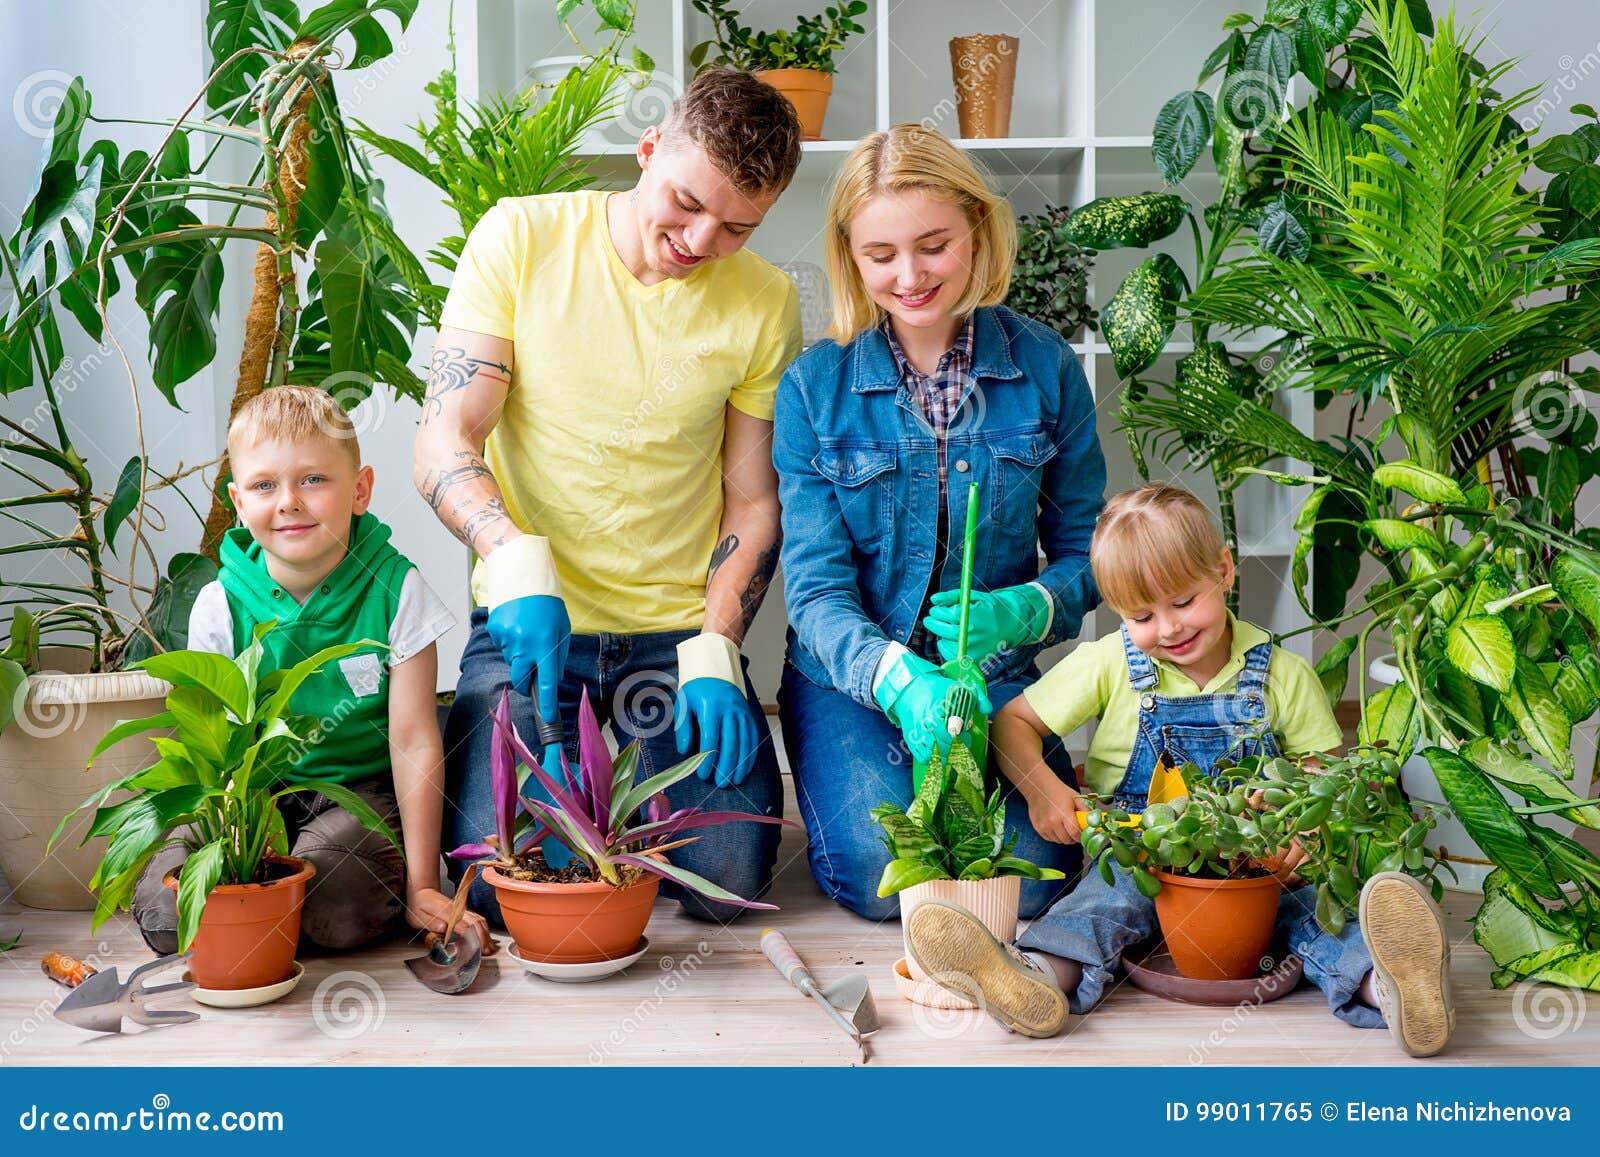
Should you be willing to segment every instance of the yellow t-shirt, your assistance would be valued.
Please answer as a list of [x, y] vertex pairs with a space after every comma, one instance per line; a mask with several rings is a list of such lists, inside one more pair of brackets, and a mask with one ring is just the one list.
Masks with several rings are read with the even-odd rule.
[[[1120, 629], [1074, 649], [1023, 693], [1030, 707], [1054, 733], [1065, 736], [1092, 719], [1099, 720], [1085, 758], [1083, 790], [1106, 797], [1114, 792], [1126, 772], [1138, 726], [1139, 694], [1131, 688]], [[1343, 735], [1313, 667], [1300, 655], [1274, 646], [1269, 663], [1266, 687], [1268, 725], [1280, 733], [1286, 752], [1328, 752], [1343, 748]], [[1154, 693], [1175, 697], [1234, 692], [1249, 649], [1271, 638], [1266, 631], [1250, 623], [1234, 619], [1230, 660], [1203, 689], [1176, 667], [1160, 659], [1151, 660], [1159, 678]]]
[[[549, 539], [575, 633], [693, 630], [703, 626], [707, 571], [723, 512], [722, 446], [727, 405], [770, 422], [777, 381], [802, 344], [798, 295], [789, 277], [746, 249], [706, 264], [682, 279], [644, 286], [630, 273], [615, 250], [606, 221], [605, 192], [581, 192], [503, 199], [472, 229], [441, 317], [444, 325], [514, 341], [512, 381], [501, 418], [487, 440], [486, 456], [515, 524]], [[474, 572], [473, 597], [485, 602], [482, 564]]]

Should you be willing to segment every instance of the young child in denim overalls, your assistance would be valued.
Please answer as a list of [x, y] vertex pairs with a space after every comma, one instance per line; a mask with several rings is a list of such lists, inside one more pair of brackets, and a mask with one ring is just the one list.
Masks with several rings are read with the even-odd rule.
[[[998, 714], [990, 734], [996, 764], [1027, 800], [1033, 827], [1047, 839], [1074, 845], [1081, 837], [1075, 813], [1084, 806], [1078, 792], [1052, 774], [1040, 774], [1042, 740], [1099, 720], [1085, 760], [1085, 789], [1128, 810], [1142, 811], [1160, 755], [1208, 768], [1251, 755], [1328, 752], [1342, 746], [1342, 736], [1314, 670], [1302, 657], [1274, 646], [1264, 630], [1234, 618], [1223, 600], [1234, 579], [1233, 561], [1203, 504], [1183, 489], [1154, 483], [1119, 495], [1104, 508], [1091, 547], [1091, 563], [1103, 600], [1124, 619], [1120, 631], [1078, 648]], [[1036, 1036], [1054, 1036], [1072, 1013], [1086, 1012], [1105, 996], [1124, 952], [1158, 933], [1153, 901], [1139, 893], [1129, 872], [1118, 868], [1110, 885], [1094, 870], [1010, 946], [997, 942], [977, 919], [957, 905], [921, 904], [907, 921], [907, 943], [918, 964], [945, 987], [973, 999], [1010, 1029]], [[1322, 931], [1314, 916], [1315, 892], [1291, 874], [1305, 854], [1296, 844], [1282, 854], [1286, 888], [1279, 903], [1278, 930], [1341, 1020], [1358, 1027], [1387, 1027], [1411, 1055], [1430, 1055], [1444, 1047], [1454, 1022], [1448, 986], [1448, 942], [1441, 915], [1422, 884], [1401, 873], [1378, 873], [1363, 888], [1359, 915], [1337, 937]]]

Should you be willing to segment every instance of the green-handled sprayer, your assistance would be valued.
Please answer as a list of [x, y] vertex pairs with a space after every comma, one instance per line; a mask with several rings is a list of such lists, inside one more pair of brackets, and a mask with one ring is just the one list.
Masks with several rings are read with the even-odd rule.
[[[952, 741], [964, 743], [972, 753], [980, 771], [986, 768], [988, 719], [979, 709], [979, 704], [987, 698], [987, 686], [980, 667], [968, 654], [967, 646], [980, 492], [979, 484], [974, 482], [969, 485], [963, 551], [956, 656], [941, 665], [940, 672], [958, 685], [947, 693], [943, 707]], [[914, 790], [919, 790], [929, 764], [919, 760], [913, 763]]]

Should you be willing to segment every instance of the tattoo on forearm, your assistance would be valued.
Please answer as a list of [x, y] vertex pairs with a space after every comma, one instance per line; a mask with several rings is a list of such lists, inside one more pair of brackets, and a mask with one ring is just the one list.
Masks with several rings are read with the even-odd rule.
[[442, 412], [444, 396], [467, 388], [477, 376], [493, 377], [509, 384], [510, 368], [505, 364], [466, 355], [464, 347], [434, 349], [432, 356], [428, 388], [423, 401], [421, 424], [426, 425]]
[[714, 577], [720, 567], [738, 548], [740, 544], [739, 536], [730, 533], [716, 546], [711, 557], [708, 572], [708, 582]]
[[772, 544], [758, 559], [753, 573], [740, 597], [742, 624], [742, 634], [747, 633], [767, 593], [779, 559], [782, 541]]
[[492, 471], [478, 454], [458, 450], [455, 455], [460, 464], [441, 471], [431, 472], [424, 478], [424, 496], [429, 505], [458, 538], [482, 556], [503, 543], [517, 530], [500, 497], [493, 496], [480, 504], [471, 494], [455, 496], [453, 492], [475, 479], [486, 478], [493, 480]]

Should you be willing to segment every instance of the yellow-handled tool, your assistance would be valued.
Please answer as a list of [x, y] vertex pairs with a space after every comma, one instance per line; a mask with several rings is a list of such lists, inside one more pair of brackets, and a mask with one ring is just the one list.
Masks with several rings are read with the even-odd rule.
[[[1187, 797], [1187, 787], [1179, 770], [1172, 763], [1167, 755], [1163, 753], [1154, 769], [1147, 795], [1147, 804], [1171, 803]], [[1086, 830], [1088, 812], [1084, 809], [1078, 809], [1074, 814], [1080, 830]], [[1138, 827], [1141, 821], [1139, 816], [1131, 816], [1127, 819], [1119, 822], [1119, 827]]]

